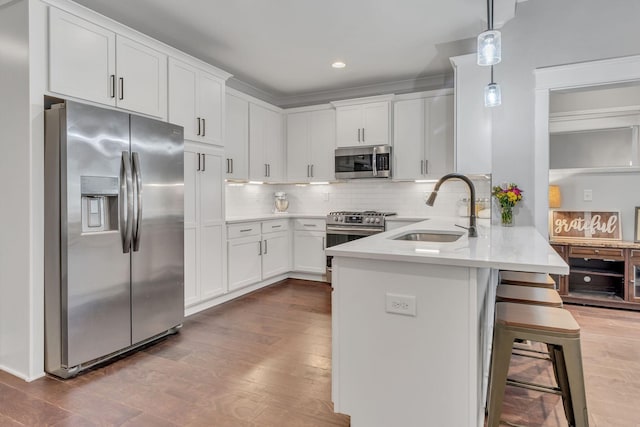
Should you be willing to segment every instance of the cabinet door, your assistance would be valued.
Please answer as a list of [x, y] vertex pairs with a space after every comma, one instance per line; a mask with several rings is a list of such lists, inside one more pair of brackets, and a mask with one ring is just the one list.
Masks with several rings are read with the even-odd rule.
[[629, 286], [628, 290], [627, 295], [628, 300], [632, 302], [640, 303], [640, 250], [632, 249], [629, 252], [629, 267], [628, 276]]
[[309, 143], [310, 148], [311, 178], [312, 181], [331, 181], [335, 179], [335, 165], [336, 117], [334, 110], [314, 111], [311, 116], [310, 137]]
[[249, 179], [256, 181], [265, 181], [267, 178], [267, 164], [264, 153], [265, 151], [266, 125], [266, 109], [260, 106], [249, 103]]
[[185, 307], [198, 302], [199, 298], [198, 277], [198, 257], [199, 253], [198, 244], [198, 233], [199, 229], [198, 224], [198, 205], [197, 170], [197, 153], [185, 150], [184, 155], [184, 237], [185, 278], [184, 276], [185, 285], [184, 289], [185, 295]]
[[378, 102], [363, 105], [363, 118], [362, 145], [384, 145], [389, 144], [389, 103], [385, 101], [386, 102]]
[[198, 82], [197, 94], [198, 102], [198, 115], [203, 121], [201, 124], [201, 139], [206, 142], [218, 145], [224, 145], [222, 120], [223, 106], [224, 82], [216, 77], [204, 72], [200, 72]]
[[425, 162], [425, 175], [433, 177], [438, 177], [454, 171], [454, 141], [453, 128], [454, 124], [453, 115], [453, 95], [446, 96], [436, 97], [427, 99], [426, 103], [425, 148], [426, 157]]
[[184, 127], [184, 138], [188, 140], [199, 140], [197, 133], [196, 90], [198, 73], [196, 69], [180, 61], [170, 58], [169, 61], [169, 107], [168, 118], [169, 122], [179, 125]]
[[50, 91], [99, 103], [110, 105], [115, 105], [115, 33], [55, 8], [50, 8], [49, 23], [49, 87]]
[[267, 181], [276, 182], [280, 182], [284, 180], [284, 142], [283, 121], [282, 114], [271, 110], [266, 110], [266, 125], [265, 148], [265, 158], [268, 165], [268, 174]]
[[423, 177], [425, 173], [425, 157], [424, 153], [425, 135], [425, 99], [414, 99], [395, 102], [394, 108], [394, 138], [393, 155], [394, 163], [393, 178], [397, 180], [410, 180], [419, 179]]
[[263, 235], [262, 268], [262, 276], [263, 280], [290, 271], [290, 257], [289, 232], [283, 232], [281, 233], [271, 233]]
[[261, 261], [262, 241], [259, 236], [251, 236], [251, 237], [228, 240], [227, 245], [228, 249], [227, 253], [228, 265], [228, 286], [230, 291], [261, 281]]
[[248, 164], [249, 136], [249, 104], [246, 100], [227, 94], [226, 97], [226, 128], [225, 148], [226, 162], [225, 169], [227, 177], [235, 179], [243, 179], [245, 180], [249, 178]]
[[167, 56], [144, 45], [124, 37], [118, 35], [116, 39], [117, 87], [117, 106], [123, 108], [165, 119], [167, 115]]
[[201, 170], [199, 174], [200, 182], [200, 223], [204, 225], [208, 225], [212, 223], [224, 223], [223, 190], [224, 192], [223, 181], [224, 179], [222, 165], [223, 161], [222, 154], [205, 153], [201, 153]]
[[353, 106], [345, 106], [336, 108], [337, 147], [345, 147], [356, 146], [362, 144], [362, 125], [363, 121], [361, 105], [357, 105]]
[[217, 296], [226, 292], [226, 284], [224, 281], [225, 240], [224, 231], [226, 227], [222, 222], [215, 224], [203, 224], [200, 229], [200, 287], [201, 300]]
[[294, 236], [294, 257], [293, 255], [294, 264], [293, 268], [295, 271], [322, 274], [326, 273], [326, 259], [324, 251], [325, 247], [325, 233], [321, 232], [295, 231]]
[[289, 181], [300, 182], [308, 181], [310, 178], [309, 141], [309, 131], [310, 113], [306, 112], [296, 113], [287, 115], [287, 177]]

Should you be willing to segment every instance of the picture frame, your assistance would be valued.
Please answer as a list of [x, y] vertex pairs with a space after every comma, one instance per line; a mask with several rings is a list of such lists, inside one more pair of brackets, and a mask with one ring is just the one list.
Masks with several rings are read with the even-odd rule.
[[636, 206], [635, 209], [635, 217], [634, 238], [634, 242], [636, 243], [640, 243], [640, 206]]

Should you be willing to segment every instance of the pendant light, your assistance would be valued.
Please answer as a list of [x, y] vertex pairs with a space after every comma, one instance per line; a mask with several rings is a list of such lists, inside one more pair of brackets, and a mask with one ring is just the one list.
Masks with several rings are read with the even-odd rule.
[[493, 66], [491, 66], [491, 82], [485, 87], [484, 92], [484, 103], [485, 107], [492, 107], [501, 105], [501, 89], [499, 85], [493, 81]]
[[481, 66], [493, 66], [501, 61], [501, 32], [493, 29], [493, 0], [487, 0], [487, 20], [488, 30], [477, 36], [477, 64]]

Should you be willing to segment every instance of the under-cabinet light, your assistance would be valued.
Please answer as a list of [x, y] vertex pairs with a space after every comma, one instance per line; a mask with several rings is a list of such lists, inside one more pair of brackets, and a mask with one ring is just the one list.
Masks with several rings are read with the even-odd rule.
[[259, 181], [249, 181], [249, 184], [260, 185], [261, 185], [265, 182]]

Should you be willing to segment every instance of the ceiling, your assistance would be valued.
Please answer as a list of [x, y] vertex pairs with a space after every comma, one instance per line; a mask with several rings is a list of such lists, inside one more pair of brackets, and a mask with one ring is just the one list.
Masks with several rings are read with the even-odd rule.
[[[449, 57], [475, 51], [474, 37], [485, 28], [486, 4], [483, 0], [187, 0], [75, 0], [76, 2], [229, 72], [238, 80], [285, 104], [288, 98], [393, 82], [413, 82], [426, 77], [452, 73]], [[340, 70], [331, 68], [330, 64], [337, 60], [345, 61], [348, 67]], [[515, 11], [515, 0], [501, 2], [512, 3]]]

